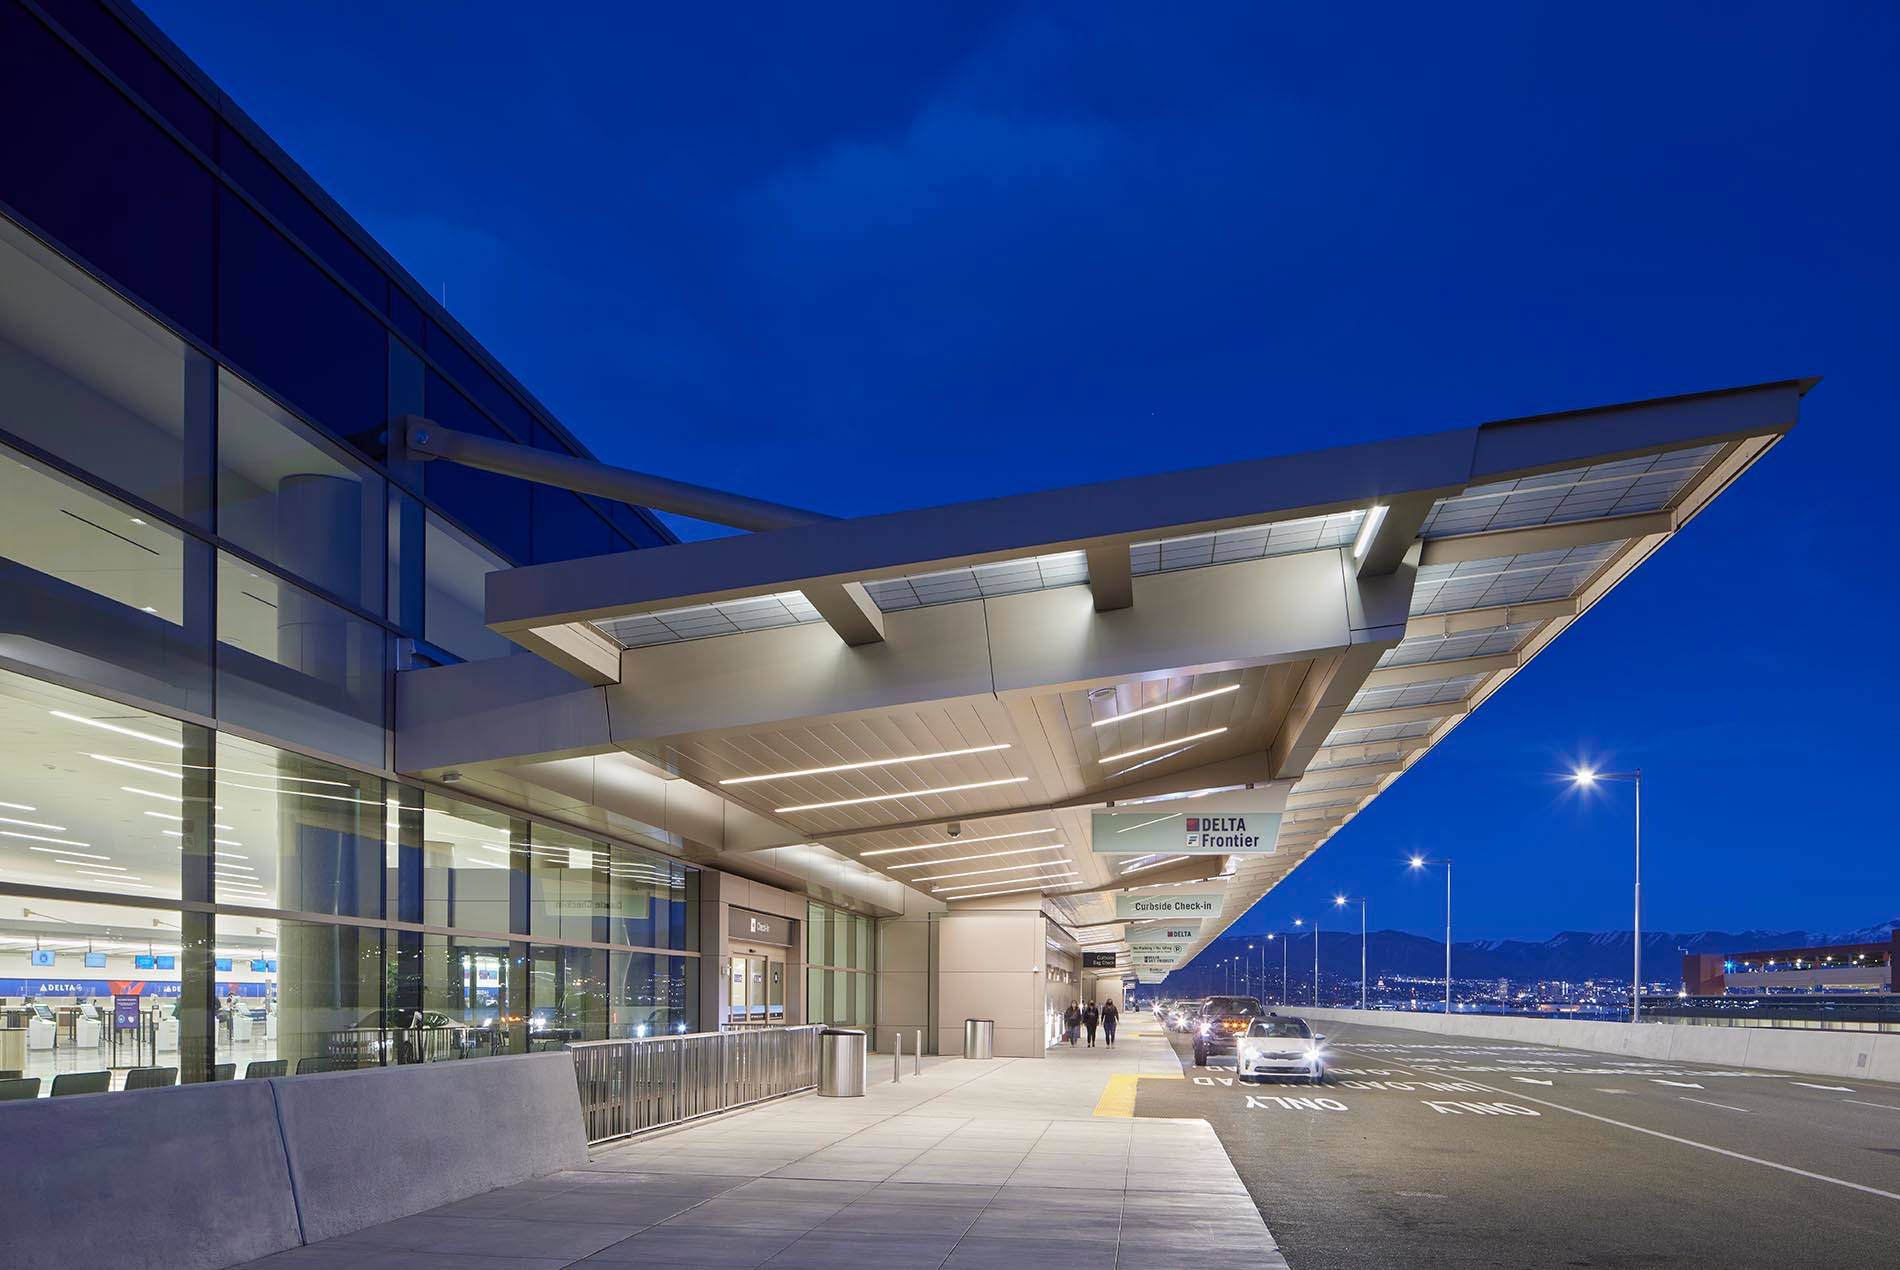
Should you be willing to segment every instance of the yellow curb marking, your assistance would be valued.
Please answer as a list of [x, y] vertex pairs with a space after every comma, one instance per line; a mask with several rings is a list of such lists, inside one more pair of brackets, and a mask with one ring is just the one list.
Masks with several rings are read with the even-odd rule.
[[1145, 1074], [1122, 1073], [1111, 1076], [1093, 1114], [1098, 1117], [1132, 1118], [1135, 1106], [1139, 1079], [1185, 1079], [1181, 1073]]

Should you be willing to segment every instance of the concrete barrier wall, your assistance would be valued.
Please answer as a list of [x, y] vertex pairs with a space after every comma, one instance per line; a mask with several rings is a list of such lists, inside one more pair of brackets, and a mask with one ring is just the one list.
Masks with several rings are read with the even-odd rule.
[[0, 1262], [17, 1270], [53, 1270], [113, 1266], [134, 1270], [221, 1267], [298, 1245], [300, 1234], [273, 1094], [266, 1080], [0, 1103], [0, 1212], [4, 1217]]
[[588, 1156], [572, 1056], [562, 1051], [527, 1055], [273, 1079], [291, 1179], [302, 1217], [304, 1240], [310, 1243], [587, 1162]]
[[1407, 1012], [1318, 1008], [1299, 1011], [1317, 1025], [1349, 1023], [1399, 1028], [1441, 1035], [1547, 1045], [1677, 1063], [1777, 1071], [1831, 1077], [1900, 1082], [1900, 1033], [1684, 1025], [1669, 1023], [1638, 1024], [1478, 1015], [1445, 1016]]
[[138, 1270], [214, 1270], [587, 1162], [588, 1158], [571, 1055], [554, 1053], [0, 1103], [0, 1202], [6, 1225], [0, 1260], [9, 1270], [76, 1270], [107, 1266]]

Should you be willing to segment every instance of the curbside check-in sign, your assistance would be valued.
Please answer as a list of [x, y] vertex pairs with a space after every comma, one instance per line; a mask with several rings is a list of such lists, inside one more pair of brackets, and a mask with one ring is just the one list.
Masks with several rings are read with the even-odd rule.
[[1222, 891], [1164, 892], [1152, 894], [1120, 894], [1116, 896], [1116, 915], [1118, 919], [1147, 918], [1214, 918], [1219, 915], [1222, 905]]

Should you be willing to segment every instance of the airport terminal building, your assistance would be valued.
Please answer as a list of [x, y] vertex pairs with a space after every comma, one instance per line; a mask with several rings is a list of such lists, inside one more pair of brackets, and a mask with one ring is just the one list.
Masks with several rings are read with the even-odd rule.
[[[169, 1065], [188, 1083], [279, 1062], [291, 1071], [512, 1054], [578, 1040], [831, 1021], [954, 1047], [966, 1016], [995, 1019], [998, 1054], [1041, 1054], [1065, 1005], [1158, 980], [1209, 942], [1757, 461], [1795, 424], [1805, 380], [1465, 427], [1362, 446], [848, 521], [606, 469], [136, 10], [115, 0], [0, 0], [0, 96], [16, 121], [0, 154], [0, 893], [0, 1034], [18, 1033], [30, 1073]], [[696, 514], [749, 532], [681, 545], [646, 507]]]

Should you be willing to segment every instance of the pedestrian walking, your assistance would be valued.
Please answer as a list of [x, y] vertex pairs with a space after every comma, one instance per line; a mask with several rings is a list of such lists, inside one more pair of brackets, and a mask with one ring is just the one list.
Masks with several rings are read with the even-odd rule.
[[1119, 1017], [1119, 1011], [1114, 1002], [1110, 1000], [1104, 1004], [1101, 1013], [1101, 1021], [1107, 1047], [1114, 1047]]
[[1078, 1030], [1081, 1020], [1081, 1010], [1072, 1002], [1064, 1011], [1064, 1030], [1065, 1040], [1072, 1046], [1076, 1043]]
[[1100, 1016], [1096, 1003], [1090, 1002], [1084, 1011], [1082, 1017], [1082, 1021], [1087, 1033], [1087, 1046], [1093, 1048], [1096, 1044], [1096, 1037]]

